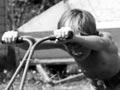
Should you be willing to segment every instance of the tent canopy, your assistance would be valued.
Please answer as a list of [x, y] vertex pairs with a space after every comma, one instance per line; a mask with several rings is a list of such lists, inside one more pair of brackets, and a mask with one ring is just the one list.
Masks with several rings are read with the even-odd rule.
[[[89, 11], [90, 12], [93, 14], [96, 20], [97, 26], [97, 28], [119, 28], [120, 26], [120, 0], [69, 0], [69, 3], [68, 3], [71, 8], [77, 8]], [[61, 1], [62, 2], [60, 2], [47, 10], [41, 14], [35, 17], [19, 28], [18, 30], [24, 32], [35, 32], [46, 31], [55, 30], [57, 28], [57, 24], [60, 18], [63, 13], [64, 12], [68, 9], [67, 5]]]

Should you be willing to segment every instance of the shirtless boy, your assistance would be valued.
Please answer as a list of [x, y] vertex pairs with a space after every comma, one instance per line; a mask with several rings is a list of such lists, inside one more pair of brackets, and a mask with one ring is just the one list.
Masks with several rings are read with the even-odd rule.
[[[54, 31], [54, 35], [58, 38], [62, 38], [62, 41], [61, 39], [56, 40], [56, 43], [61, 43], [65, 46], [65, 50], [71, 55], [72, 55], [77, 63], [77, 64], [81, 66], [82, 70], [86, 76], [91, 78], [94, 79], [98, 79], [103, 80], [108, 87], [113, 87], [118, 85], [120, 80], [120, 72], [119, 74], [120, 68], [120, 59], [118, 53], [118, 49], [114, 42], [110, 33], [106, 32], [100, 32], [96, 30], [96, 25], [94, 17], [88, 12], [83, 10], [73, 9], [74, 10], [69, 10], [64, 13], [60, 20], [58, 24], [58, 30], [56, 30]], [[5, 32], [2, 37], [2, 40], [7, 43], [9, 43], [14, 42], [17, 37], [19, 32], [15, 31], [8, 31], [10, 32]], [[67, 39], [65, 38], [68, 37], [69, 30], [73, 32], [73, 36], [72, 39]]]

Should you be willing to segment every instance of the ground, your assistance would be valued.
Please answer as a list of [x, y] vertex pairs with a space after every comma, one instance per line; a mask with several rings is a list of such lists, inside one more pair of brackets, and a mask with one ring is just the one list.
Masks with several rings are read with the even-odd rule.
[[[24, 90], [95, 90], [95, 89], [92, 85], [90, 80], [89, 79], [85, 79], [84, 77], [84, 79], [78, 78], [75, 80], [66, 82], [66, 83], [55, 85], [57, 86], [46, 86], [44, 87], [40, 81], [40, 75], [34, 71], [28, 71], [27, 74], [26, 82], [24, 83], [26, 83], [24, 87]], [[21, 77], [20, 73], [12, 87], [13, 89], [11, 90], [17, 90], [19, 87]], [[0, 90], [4, 90], [4, 89], [6, 86], [8, 82], [8, 81], [3, 82], [5, 83], [1, 83], [0, 88]]]

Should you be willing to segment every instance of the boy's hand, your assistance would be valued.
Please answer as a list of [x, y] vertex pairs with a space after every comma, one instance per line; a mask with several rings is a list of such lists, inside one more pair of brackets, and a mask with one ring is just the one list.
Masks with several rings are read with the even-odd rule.
[[66, 39], [69, 37], [69, 32], [73, 32], [71, 28], [67, 27], [62, 27], [62, 28], [54, 31], [54, 34], [56, 38], [59, 38], [55, 41], [58, 41], [65, 42], [69, 40], [70, 39]]
[[4, 33], [2, 37], [2, 41], [6, 43], [10, 43], [15, 42], [15, 41], [18, 37], [18, 31], [8, 31]]

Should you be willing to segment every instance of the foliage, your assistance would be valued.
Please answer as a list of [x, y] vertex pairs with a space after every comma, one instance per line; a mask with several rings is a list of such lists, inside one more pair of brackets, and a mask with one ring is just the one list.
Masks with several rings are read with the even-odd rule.
[[8, 8], [7, 6], [8, 14], [8, 31], [9, 29], [13, 29], [17, 28], [22, 25], [26, 22], [28, 21], [35, 16], [38, 15], [44, 11], [60, 1], [62, 0], [8, 0]]

